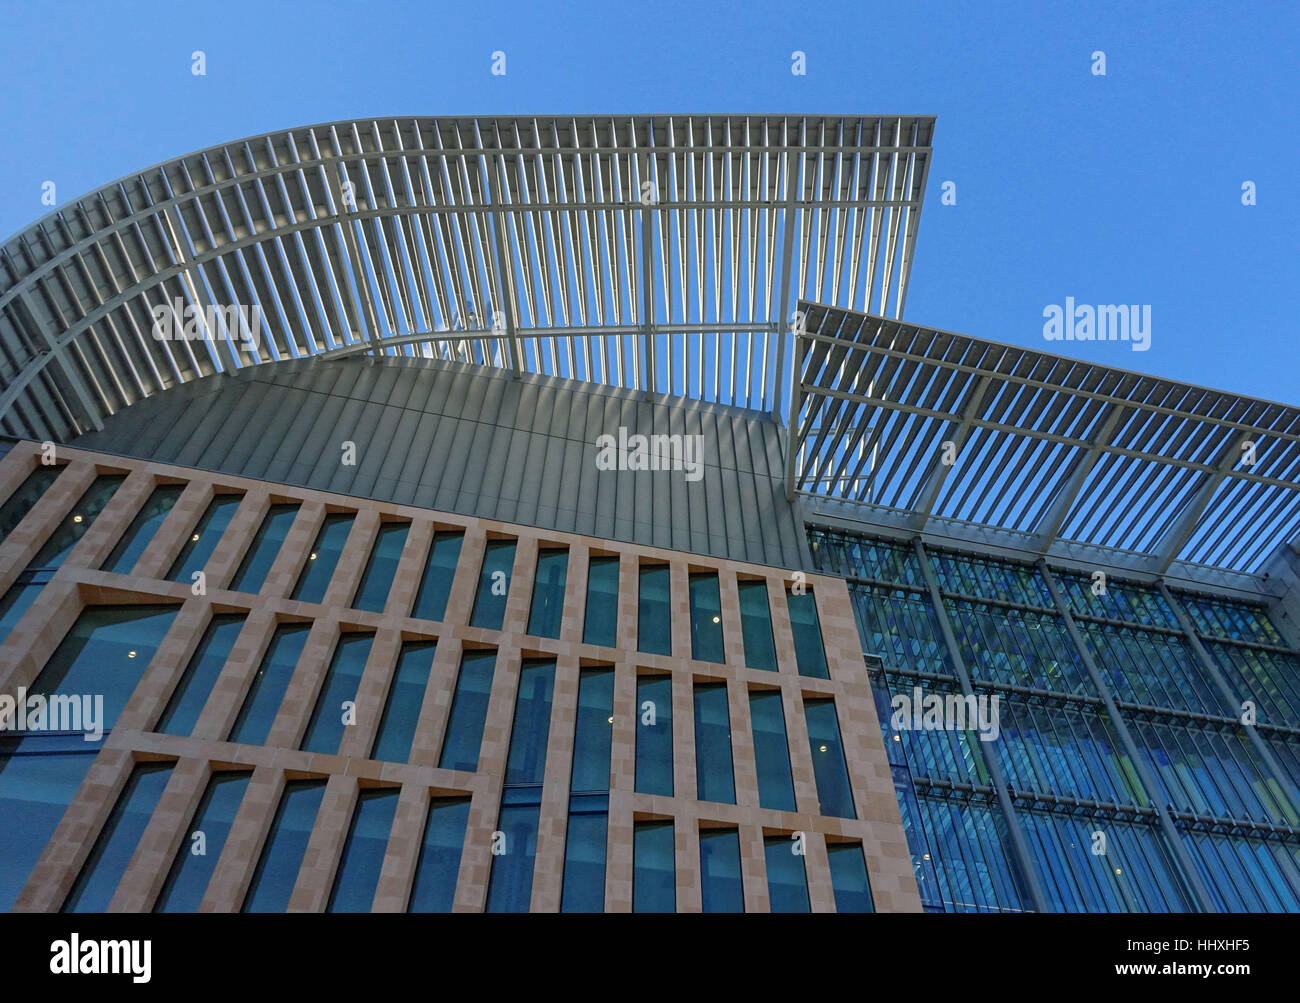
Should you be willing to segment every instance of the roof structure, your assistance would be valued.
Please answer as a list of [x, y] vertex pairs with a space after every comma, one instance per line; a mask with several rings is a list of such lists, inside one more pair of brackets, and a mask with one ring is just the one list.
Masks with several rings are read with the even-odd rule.
[[934, 118], [907, 116], [626, 116], [374, 119], [304, 127], [229, 143], [149, 168], [75, 200], [7, 241], [0, 255], [0, 433], [64, 442], [143, 398], [204, 376], [292, 358], [372, 353], [440, 358], [733, 404], [780, 414], [788, 375], [790, 306], [798, 296], [895, 315], [902, 313], [930, 158]]
[[1131, 572], [1205, 579], [1199, 568], [1256, 576], [1279, 543], [1300, 532], [1300, 408], [814, 303], [800, 302], [806, 325], [795, 341], [795, 379], [790, 386], [793, 448], [787, 451], [786, 495], [802, 493], [815, 500], [818, 509], [904, 532], [997, 544], [1029, 555], [1094, 561]]

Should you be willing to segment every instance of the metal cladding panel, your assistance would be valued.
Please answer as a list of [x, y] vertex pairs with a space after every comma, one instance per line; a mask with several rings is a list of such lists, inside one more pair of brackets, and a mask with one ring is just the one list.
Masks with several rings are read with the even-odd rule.
[[[671, 396], [647, 399], [638, 391], [532, 374], [517, 377], [483, 367], [439, 360], [358, 358], [294, 360], [200, 380], [140, 402], [73, 442], [80, 447], [404, 504], [779, 567], [804, 567], [798, 519], [783, 495], [781, 430], [765, 414]], [[618, 437], [621, 426], [628, 435], [701, 435], [703, 478], [690, 482], [685, 471], [598, 470], [596, 440], [602, 433]], [[356, 444], [356, 464], [342, 463], [344, 442]]]

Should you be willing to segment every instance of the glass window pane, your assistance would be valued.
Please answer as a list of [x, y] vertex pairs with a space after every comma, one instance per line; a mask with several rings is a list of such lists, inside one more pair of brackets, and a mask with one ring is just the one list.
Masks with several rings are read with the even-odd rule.
[[744, 897], [741, 871], [739, 837], [737, 829], [703, 829], [700, 834], [702, 911], [706, 913], [744, 912]]
[[546, 760], [555, 667], [555, 662], [550, 660], [525, 660], [522, 664], [504, 783], [508, 785], [542, 785]]
[[557, 639], [560, 635], [569, 553], [567, 549], [545, 549], [539, 551], [528, 629], [530, 635]]
[[287, 781], [243, 905], [243, 912], [286, 912], [326, 786], [326, 780]]
[[62, 465], [40, 465], [28, 475], [20, 486], [0, 507], [0, 543], [3, 543], [23, 518], [38, 502], [64, 469]]
[[0, 600], [0, 643], [4, 640], [38, 597], [47, 581], [43, 576], [35, 581], [24, 583], [21, 577], [19, 581], [8, 589]]
[[739, 581], [738, 585], [742, 632], [747, 667], [770, 671], [778, 671], [769, 603], [767, 583], [763, 581]]
[[485, 912], [529, 912], [540, 809], [540, 802], [535, 798], [518, 804], [505, 803], [511, 792], [507, 789], [498, 820], [498, 830], [504, 834], [504, 852], [492, 857], [490, 877]]
[[799, 675], [825, 679], [829, 678], [814, 592], [805, 592], [802, 596], [787, 592], [788, 605]]
[[184, 490], [184, 485], [160, 485], [155, 488], [102, 567], [106, 571], [124, 574], [129, 574]]
[[276, 629], [227, 741], [253, 745], [264, 745], [310, 630], [308, 624], [281, 624]]
[[[22, 888], [93, 762], [99, 746], [74, 736], [71, 741], [42, 736], [16, 739], [0, 734], [0, 817], [4, 822], [0, 827], [0, 912], [10, 912]], [[57, 748], [59, 754], [48, 754]]]
[[567, 828], [561, 906], [561, 912], [603, 912], [604, 902], [608, 808], [608, 794], [571, 796]]
[[637, 677], [637, 703], [636, 774], [635, 789], [637, 793], [673, 796], [672, 678], [665, 675], [643, 675]]
[[343, 848], [326, 912], [370, 912], [377, 887], [398, 802], [399, 788], [372, 788], [359, 791], [349, 831]]
[[475, 603], [470, 622], [472, 626], [499, 631], [502, 625], [517, 543], [512, 540], [489, 540], [486, 545]]
[[239, 506], [243, 495], [217, 495], [210, 503], [177, 558], [167, 576], [169, 580], [191, 584], [196, 572], [203, 570], [215, 550], [220, 539]]
[[239, 568], [229, 586], [230, 591], [258, 593], [264, 584], [267, 575], [297, 515], [299, 508], [298, 504], [273, 504], [264, 518]]
[[412, 616], [422, 619], [440, 621], [444, 618], [447, 600], [451, 589], [463, 539], [463, 533], [457, 531], [435, 532], [426, 566], [425, 572]]
[[476, 770], [492, 681], [496, 655], [494, 651], [480, 651], [470, 650], [463, 653], [456, 688], [439, 763], [440, 768], [472, 772]]
[[41, 569], [54, 569], [59, 567], [78, 541], [82, 538], [118, 488], [125, 479], [125, 475], [101, 475], [96, 478], [49, 538], [27, 567], [29, 572]]
[[[218, 772], [212, 776], [178, 851], [177, 856], [155, 906], [156, 912], [197, 912], [217, 863], [251, 778], [251, 772]], [[201, 843], [195, 839], [197, 833], [202, 835]], [[202, 853], [194, 852], [201, 847]]]
[[[333, 755], [337, 753], [348, 721], [355, 722], [355, 699], [373, 641], [373, 633], [342, 633], [336, 646], [301, 746], [303, 750]], [[344, 704], [353, 704], [346, 709]]]
[[453, 904], [471, 801], [469, 797], [432, 799], [408, 908], [408, 912], [450, 912]]
[[585, 614], [584, 643], [609, 647], [615, 646], [617, 638], [618, 596], [620, 558], [616, 556], [592, 556], [589, 561]]
[[698, 794], [698, 800], [735, 804], [735, 797], [727, 687], [725, 683], [701, 683], [694, 686], [696, 766]]
[[388, 762], [407, 762], [418, 721], [436, 649], [436, 643], [431, 641], [413, 641], [402, 645], [376, 738], [370, 755], [370, 759]]
[[648, 821], [634, 823], [633, 912], [675, 912], [675, 846], [673, 821]]
[[689, 574], [689, 601], [692, 644], [692, 657], [696, 660], [718, 663], [725, 663], [725, 654], [721, 621], [720, 590], [718, 575], [714, 572]]
[[642, 565], [639, 571], [638, 644], [638, 651], [655, 654], [671, 655], [671, 627], [669, 594], [670, 588], [670, 568], [666, 565]]
[[246, 617], [242, 614], [218, 614], [212, 618], [197, 649], [188, 664], [154, 730], [158, 732], [180, 735], [190, 735], [243, 627]]
[[827, 843], [827, 849], [837, 913], [872, 913], [874, 909], [862, 846], [858, 843]]
[[795, 811], [796, 807], [781, 695], [780, 691], [750, 691], [749, 696], [752, 728], [761, 807], [770, 810]]
[[[123, 607], [89, 607], [82, 613], [28, 690], [29, 694], [51, 695], [56, 694], [93, 696], [92, 711], [102, 695], [102, 720], [97, 722], [105, 733], [111, 730], [175, 618], [178, 606], [127, 606]], [[70, 702], [69, 712], [85, 705], [85, 700]]]
[[377, 612], [384, 610], [390, 588], [396, 577], [397, 568], [408, 536], [410, 525], [405, 522], [386, 522], [381, 525], [353, 604], [353, 608]]
[[847, 769], [833, 699], [805, 699], [805, 715], [809, 734], [821, 815], [846, 818], [856, 818]]
[[139, 763], [134, 768], [62, 908], [66, 912], [105, 912], [150, 820], [171, 775], [173, 763]]
[[764, 840], [770, 911], [774, 913], [802, 913], [811, 911], [807, 888], [804, 854], [797, 852], [800, 845], [798, 841], [785, 836], [768, 836]]
[[574, 752], [570, 788], [574, 792], [607, 791], [609, 787], [613, 718], [614, 669], [610, 668], [584, 669], [580, 675], [580, 681], [574, 743]]
[[323, 600], [355, 519], [352, 513], [340, 513], [326, 516], [292, 594], [293, 599], [311, 603], [319, 603]]

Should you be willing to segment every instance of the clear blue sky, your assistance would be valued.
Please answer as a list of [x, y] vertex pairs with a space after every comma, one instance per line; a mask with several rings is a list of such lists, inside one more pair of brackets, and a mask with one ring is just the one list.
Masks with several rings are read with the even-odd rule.
[[[134, 170], [216, 143], [283, 128], [357, 116], [678, 112], [896, 113], [937, 115], [934, 158], [905, 315], [914, 322], [1300, 404], [1297, 292], [1300, 288], [1300, 81], [1300, 14], [1294, 4], [1112, 3], [732, 3], [382, 3], [12, 3], [0, 1], [0, 135], [0, 234], [6, 237], [49, 211], [40, 202], [42, 181], [55, 180], [60, 204]], [[1043, 309], [1071, 295], [1079, 303], [1151, 304], [1152, 348], [1141, 354], [1122, 344], [1045, 343]], [[958, 205], [940, 205], [940, 184], [957, 182]], [[190, 75], [190, 53], [207, 53], [207, 76]], [[792, 76], [790, 53], [807, 52], [807, 76]], [[508, 54], [505, 77], [489, 74], [493, 50]], [[1092, 51], [1106, 52], [1106, 77], [1089, 72]], [[1258, 185], [1258, 205], [1241, 206], [1241, 184]]]

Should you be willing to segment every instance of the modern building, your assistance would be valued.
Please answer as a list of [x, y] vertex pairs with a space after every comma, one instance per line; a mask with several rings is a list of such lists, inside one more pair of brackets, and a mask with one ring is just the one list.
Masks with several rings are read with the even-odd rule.
[[74, 202], [0, 246], [0, 809], [0, 908], [24, 911], [1276, 911], [1300, 909], [1300, 409], [912, 325], [901, 320], [930, 158], [931, 117], [641, 116], [357, 121], [290, 130], [217, 147], [142, 171]]

